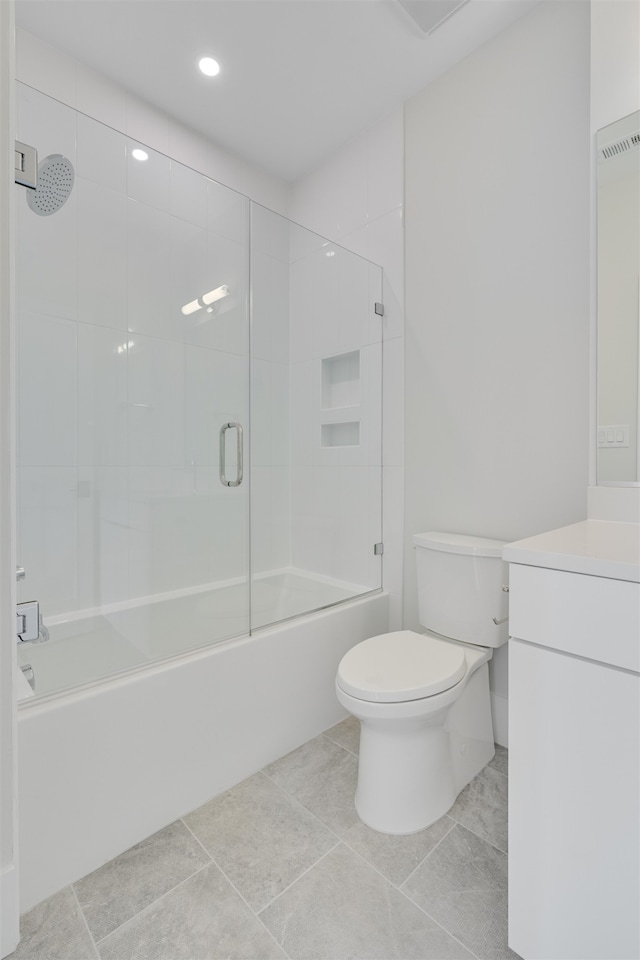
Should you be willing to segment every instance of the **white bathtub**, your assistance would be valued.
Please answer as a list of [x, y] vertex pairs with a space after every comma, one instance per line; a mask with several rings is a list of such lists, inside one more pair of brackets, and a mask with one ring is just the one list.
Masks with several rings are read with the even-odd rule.
[[45, 701], [22, 702], [18, 715], [20, 912], [24, 911], [93, 870], [151, 834], [338, 722], [345, 714], [334, 696], [334, 676], [340, 658], [355, 642], [388, 630], [388, 596], [381, 592], [166, 662]]

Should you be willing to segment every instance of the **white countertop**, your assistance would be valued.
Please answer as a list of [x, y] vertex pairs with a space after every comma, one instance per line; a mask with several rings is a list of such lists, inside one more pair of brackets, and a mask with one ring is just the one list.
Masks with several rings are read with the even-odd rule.
[[623, 580], [640, 581], [640, 524], [595, 520], [587, 520], [508, 544], [503, 549], [502, 558], [509, 562], [549, 568]]

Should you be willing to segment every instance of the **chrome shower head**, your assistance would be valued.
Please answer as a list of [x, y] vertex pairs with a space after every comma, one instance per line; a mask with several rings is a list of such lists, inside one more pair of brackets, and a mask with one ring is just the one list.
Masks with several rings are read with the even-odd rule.
[[56, 212], [64, 205], [70, 194], [74, 184], [74, 170], [70, 161], [60, 154], [54, 154], [46, 157], [38, 166], [38, 177], [36, 189], [27, 191], [27, 201], [31, 209], [40, 216], [49, 216]]

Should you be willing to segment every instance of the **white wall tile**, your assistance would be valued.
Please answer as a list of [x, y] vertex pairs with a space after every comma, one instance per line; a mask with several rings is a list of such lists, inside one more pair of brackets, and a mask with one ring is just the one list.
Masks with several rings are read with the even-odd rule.
[[[75, 186], [77, 197], [77, 234], [78, 238], [77, 309], [78, 318], [81, 322], [99, 324], [127, 331], [127, 203], [124, 195], [78, 176]], [[121, 337], [121, 343], [126, 343], [126, 338]]]
[[272, 473], [271, 506], [272, 526], [271, 535], [272, 553], [271, 557], [273, 568], [277, 569], [291, 565], [291, 497], [289, 468], [285, 466], [273, 466]]
[[208, 143], [202, 136], [175, 122], [171, 122], [169, 129], [169, 147], [168, 152], [171, 157], [180, 163], [196, 171], [204, 172], [207, 164], [208, 154]]
[[[207, 256], [207, 234], [205, 229], [177, 217], [171, 217], [170, 228], [170, 299], [164, 312], [163, 334], [177, 341], [184, 340], [193, 324], [201, 323], [205, 318], [213, 316], [206, 307], [186, 316], [181, 312], [183, 307], [213, 290], [219, 285], [216, 278], [212, 277]], [[214, 303], [213, 310], [217, 309]]]
[[395, 631], [403, 629], [403, 600], [402, 595], [396, 594], [389, 594], [389, 631]]
[[127, 95], [124, 89], [83, 64], [77, 63], [76, 67], [77, 79], [77, 108], [82, 113], [118, 131], [126, 131]]
[[247, 356], [249, 347], [248, 300], [248, 251], [246, 247], [209, 232], [206, 250], [206, 279], [204, 293], [223, 285], [229, 286], [229, 295], [213, 304], [212, 314], [202, 310], [183, 318], [186, 340], [193, 344]]
[[39, 216], [28, 207], [24, 195], [19, 197], [17, 216], [17, 229], [20, 255], [17, 259], [18, 291], [22, 308], [40, 313], [75, 319], [77, 311], [77, 222], [78, 194], [74, 189], [64, 206], [51, 216]]
[[[246, 577], [248, 573], [248, 509], [249, 487], [244, 485], [234, 488], [223, 487], [217, 480], [213, 496], [208, 505], [209, 512], [207, 520], [210, 531], [210, 560], [212, 582], [238, 577]], [[241, 596], [242, 613], [245, 609], [246, 595]]]
[[312, 334], [313, 354], [317, 357], [325, 357], [334, 355], [340, 352], [341, 332], [340, 299], [340, 260], [338, 256], [326, 257], [327, 250], [321, 249], [312, 255], [313, 267], [312, 287], [309, 293], [312, 300]]
[[290, 270], [289, 293], [290, 333], [290, 357], [292, 364], [310, 360], [314, 355], [313, 328], [313, 299], [314, 265], [311, 256], [306, 256], [291, 263]]
[[290, 225], [287, 219], [256, 203], [251, 207], [251, 235], [252, 247], [255, 251], [277, 259], [287, 264], [289, 263], [289, 241]]
[[129, 500], [129, 596], [135, 598], [171, 590], [173, 582], [172, 571], [173, 562], [172, 555], [173, 542], [171, 521], [166, 508], [174, 492], [174, 471], [167, 468], [134, 466], [130, 471]]
[[302, 181], [294, 184], [291, 190], [291, 218], [296, 222], [330, 239], [337, 240], [339, 233], [339, 223], [340, 215], [339, 200], [340, 154], [321, 165]]
[[78, 489], [77, 472], [76, 467], [51, 467], [36, 466], [19, 468], [17, 477], [18, 495], [18, 539], [21, 563], [28, 572], [28, 594], [22, 599], [39, 599], [44, 617], [76, 610], [78, 606], [77, 579], [77, 496]]
[[258, 574], [271, 570], [274, 566], [273, 557], [273, 527], [274, 523], [272, 508], [272, 471], [270, 466], [253, 465], [251, 480], [251, 550], [252, 572]]
[[[186, 352], [185, 396], [185, 464], [200, 468], [212, 469], [219, 473], [219, 432], [224, 423], [232, 421], [242, 423], [246, 429], [248, 422], [248, 361], [246, 357], [187, 345]], [[249, 449], [250, 438], [248, 430], [245, 439], [245, 457]], [[228, 466], [229, 475], [233, 476], [235, 461], [230, 460]], [[230, 454], [236, 440], [232, 433], [228, 445]]]
[[393, 594], [401, 596], [403, 591], [403, 572], [402, 567], [404, 548], [404, 504], [403, 471], [401, 465], [383, 466], [382, 477], [382, 485], [383, 499], [382, 506], [383, 526], [382, 539], [384, 543], [383, 568], [383, 581], [384, 589]]
[[246, 198], [220, 183], [208, 180], [207, 185], [208, 219], [208, 227], [211, 233], [244, 246], [248, 245], [249, 211], [249, 203]]
[[400, 337], [390, 340], [384, 340], [383, 348], [383, 464], [401, 466], [403, 460], [403, 449], [404, 397], [403, 393], [404, 369], [404, 340]]
[[126, 115], [127, 119], [125, 132], [132, 139], [168, 156], [170, 145], [170, 132], [171, 122], [169, 118], [131, 94], [127, 93]]
[[180, 318], [171, 314], [172, 297], [171, 219], [169, 214], [130, 198], [127, 203], [127, 290], [128, 326], [131, 331], [155, 335], [180, 338]]
[[166, 155], [144, 146], [149, 159], [141, 161], [135, 159], [132, 154], [133, 150], [139, 147], [139, 141], [131, 139], [127, 142], [127, 197], [142, 202], [164, 212], [170, 212], [170, 160]]
[[338, 540], [338, 550], [334, 560], [332, 575], [352, 583], [366, 585], [369, 573], [369, 559], [374, 544], [369, 542], [370, 534], [369, 471], [366, 467], [341, 467], [339, 473]]
[[364, 344], [371, 342], [373, 329], [380, 327], [379, 323], [372, 323], [368, 291], [368, 277], [369, 265], [359, 257], [342, 249], [338, 249], [335, 257], [339, 262], [338, 320], [340, 333], [340, 352], [358, 349]]
[[78, 603], [81, 608], [98, 607], [127, 599], [129, 595], [129, 527], [128, 472], [126, 467], [103, 466], [95, 467], [86, 466], [78, 470]]
[[184, 387], [185, 369], [184, 348], [172, 342], [135, 334], [130, 336], [128, 354], [129, 440], [129, 462], [132, 466], [149, 467], [181, 466], [185, 463], [184, 450]]
[[89, 117], [78, 114], [77, 121], [77, 175], [118, 192], [124, 196], [126, 189], [127, 140], [124, 135]]
[[238, 192], [242, 193], [243, 180], [242, 163], [240, 159], [224, 150], [217, 144], [209, 142], [205, 166], [202, 172], [219, 184]]
[[272, 372], [273, 364], [259, 358], [253, 358], [251, 365], [251, 433], [252, 437], [251, 460], [253, 467], [261, 467], [272, 466], [272, 429], [277, 428], [273, 406], [273, 377]]
[[289, 355], [289, 266], [280, 260], [262, 253], [255, 251], [252, 257], [252, 352], [255, 357], [282, 363], [287, 362]]
[[200, 493], [193, 489], [191, 471], [181, 471], [180, 489], [167, 501], [164, 510], [169, 525], [171, 540], [171, 581], [173, 590], [211, 582], [211, 546], [215, 539], [215, 531], [210, 514], [216, 505], [215, 495]]
[[76, 155], [77, 115], [74, 109], [22, 84], [17, 85], [17, 138], [37, 149], [39, 163], [51, 154], [62, 154], [76, 167]]
[[128, 459], [127, 371], [128, 356], [127, 341], [120, 332], [104, 327], [81, 323], [78, 327], [78, 461], [81, 465], [112, 466], [126, 466]]
[[271, 462], [273, 466], [285, 467], [289, 464], [291, 456], [290, 413], [290, 391], [289, 364], [271, 363], [272, 383], [271, 406], [273, 414], [273, 425], [271, 433]]
[[188, 221], [193, 224], [203, 228], [207, 228], [208, 214], [208, 181], [200, 174], [181, 163], [172, 160], [170, 174], [170, 207], [172, 215]]
[[52, 317], [22, 313], [19, 323], [18, 362], [18, 462], [23, 466], [75, 466], [77, 462], [77, 345], [76, 323]]

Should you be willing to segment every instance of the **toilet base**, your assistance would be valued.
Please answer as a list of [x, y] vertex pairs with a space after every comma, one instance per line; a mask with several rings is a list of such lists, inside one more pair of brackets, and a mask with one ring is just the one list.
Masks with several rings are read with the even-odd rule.
[[383, 716], [360, 716], [361, 732], [358, 777], [355, 804], [358, 815], [365, 824], [378, 832], [397, 835], [414, 833], [431, 825], [450, 809], [461, 790], [492, 758], [495, 752], [491, 714], [487, 663], [483, 663], [469, 678], [460, 694], [453, 703], [443, 693], [444, 705], [425, 716], [387, 719]]

